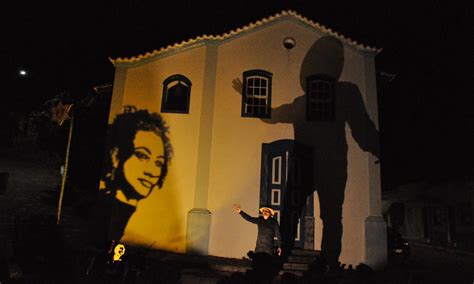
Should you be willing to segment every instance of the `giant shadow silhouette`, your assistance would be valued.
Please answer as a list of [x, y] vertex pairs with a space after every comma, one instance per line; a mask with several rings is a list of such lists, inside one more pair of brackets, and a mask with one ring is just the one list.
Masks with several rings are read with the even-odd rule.
[[[300, 69], [300, 82], [302, 90], [307, 90], [307, 79], [312, 76], [321, 76], [334, 79], [334, 117], [328, 121], [309, 121], [307, 117], [306, 102], [306, 93], [296, 98], [292, 102], [271, 109], [271, 118], [261, 120], [266, 123], [272, 124], [281, 123], [289, 123], [293, 125], [294, 133], [294, 139], [296, 143], [306, 146], [312, 150], [312, 169], [312, 187], [305, 192], [306, 196], [317, 190], [320, 204], [320, 217], [323, 223], [323, 230], [321, 248], [321, 253], [327, 263], [331, 267], [337, 267], [341, 251], [342, 227], [342, 209], [347, 178], [347, 157], [348, 147], [345, 128], [346, 124], [350, 127], [352, 136], [362, 150], [368, 151], [379, 158], [378, 137], [378, 132], [365, 107], [360, 90], [354, 83], [338, 81], [344, 65], [344, 46], [337, 38], [326, 36], [317, 40], [311, 47], [305, 56]], [[241, 93], [242, 90], [238, 82], [234, 80], [234, 88]], [[292, 212], [282, 212], [282, 219], [284, 214], [291, 214]], [[289, 235], [282, 231], [282, 236]]]

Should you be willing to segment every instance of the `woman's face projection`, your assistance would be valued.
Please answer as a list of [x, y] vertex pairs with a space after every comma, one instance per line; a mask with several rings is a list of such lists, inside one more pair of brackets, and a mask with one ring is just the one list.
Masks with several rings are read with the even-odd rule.
[[156, 133], [149, 131], [138, 131], [135, 136], [133, 153], [128, 160], [127, 159], [123, 165], [124, 176], [126, 180], [135, 190], [138, 194], [144, 197], [148, 196], [153, 188], [153, 187], [157, 185], [161, 173], [162, 167], [165, 163], [164, 146], [162, 139]]

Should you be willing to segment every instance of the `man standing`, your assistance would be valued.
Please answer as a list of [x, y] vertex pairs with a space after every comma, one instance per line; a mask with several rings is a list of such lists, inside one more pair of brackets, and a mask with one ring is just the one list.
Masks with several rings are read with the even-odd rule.
[[273, 209], [268, 207], [264, 207], [260, 208], [260, 212], [262, 213], [262, 217], [252, 217], [248, 215], [248, 214], [241, 210], [241, 207], [238, 203], [233, 205], [235, 211], [243, 217], [247, 221], [258, 225], [258, 234], [254, 253], [266, 253], [271, 256], [273, 255], [273, 247], [274, 239], [276, 236], [277, 244], [277, 253], [280, 257], [281, 253], [281, 236], [278, 221], [273, 218], [274, 213]]

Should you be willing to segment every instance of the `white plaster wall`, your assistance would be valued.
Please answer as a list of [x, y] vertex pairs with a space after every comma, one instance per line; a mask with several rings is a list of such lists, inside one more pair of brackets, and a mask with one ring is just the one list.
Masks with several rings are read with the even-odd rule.
[[[245, 211], [252, 215], [257, 215], [259, 198], [260, 180], [261, 144], [281, 139], [293, 139], [293, 130], [291, 124], [280, 124], [272, 125], [266, 124], [255, 118], [241, 118], [241, 96], [232, 88], [232, 81], [237, 78], [241, 80], [243, 71], [254, 69], [262, 69], [273, 73], [272, 100], [273, 107], [292, 102], [294, 98], [303, 95], [304, 91], [300, 86], [299, 77], [300, 66], [307, 51], [321, 35], [296, 24], [288, 22], [281, 22], [267, 28], [236, 39], [219, 46], [215, 112], [213, 132], [209, 196], [208, 208], [213, 214], [211, 226], [210, 245], [209, 253], [213, 255], [233, 257], [241, 257], [254, 248], [257, 230], [255, 225], [247, 223], [230, 208], [233, 203], [240, 203]], [[363, 238], [364, 220], [368, 215], [368, 191], [367, 156], [352, 139], [350, 129], [346, 127], [347, 142], [349, 146], [348, 155], [348, 177], [344, 207], [344, 226], [342, 262], [356, 264], [363, 261]], [[344, 52], [345, 63], [340, 80], [355, 83], [363, 94], [363, 56], [358, 52], [346, 47]], [[315, 201], [316, 231], [315, 247], [319, 247], [321, 228], [319, 217], [319, 204]], [[287, 36], [295, 37], [297, 44], [291, 52], [283, 48], [282, 41]]]

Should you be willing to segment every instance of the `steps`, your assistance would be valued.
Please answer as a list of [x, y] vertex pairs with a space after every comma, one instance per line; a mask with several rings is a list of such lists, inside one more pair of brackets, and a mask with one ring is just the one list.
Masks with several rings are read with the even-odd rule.
[[[320, 257], [320, 251], [298, 250], [292, 250], [286, 261], [283, 264], [282, 270], [278, 273], [281, 277], [284, 273], [291, 273], [298, 276], [303, 276], [304, 273], [309, 270], [311, 264]], [[244, 274], [252, 269], [250, 260], [228, 259], [213, 257], [208, 257], [207, 261], [209, 268], [221, 274], [227, 275], [231, 275], [232, 273], [239, 272]]]
[[283, 265], [283, 269], [278, 273], [282, 276], [285, 272], [294, 274], [298, 276], [303, 276], [304, 272], [308, 271], [310, 267], [311, 263], [312, 263], [320, 257], [320, 251], [308, 250], [302, 250], [294, 249], [288, 257], [287, 256], [287, 261]]

